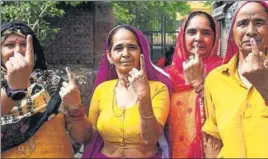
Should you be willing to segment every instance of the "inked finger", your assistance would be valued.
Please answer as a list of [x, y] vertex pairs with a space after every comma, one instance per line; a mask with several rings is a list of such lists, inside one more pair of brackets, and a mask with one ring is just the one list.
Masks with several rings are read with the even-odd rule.
[[255, 55], [259, 55], [259, 50], [256, 42], [254, 38], [251, 38], [250, 41], [253, 55], [254, 54]]
[[69, 67], [66, 67], [67, 76], [68, 76], [69, 83], [75, 83], [75, 79], [74, 75]]
[[27, 35], [26, 43], [27, 41], [26, 46], [25, 59], [29, 65], [30, 64], [32, 67], [34, 63], [34, 50], [32, 37], [31, 35]]
[[199, 58], [199, 54], [198, 43], [195, 43], [195, 47], [194, 58], [197, 62]]
[[146, 72], [145, 63], [144, 56], [142, 53], [140, 56], [140, 72], [141, 70], [144, 74]]

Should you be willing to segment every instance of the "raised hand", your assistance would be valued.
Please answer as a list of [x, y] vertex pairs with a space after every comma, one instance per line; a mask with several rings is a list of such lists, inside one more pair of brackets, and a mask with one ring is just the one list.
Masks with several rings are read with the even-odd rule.
[[199, 56], [198, 46], [196, 43], [195, 47], [195, 51], [194, 56], [190, 56], [189, 59], [189, 60], [183, 62], [183, 66], [184, 76], [186, 83], [188, 83], [192, 84], [194, 88], [198, 86], [203, 80], [204, 66], [202, 59]]
[[138, 70], [135, 68], [132, 69], [129, 73], [129, 75], [128, 80], [130, 84], [136, 93], [137, 95], [138, 100], [142, 101], [142, 100], [150, 98], [150, 90], [149, 83], [147, 78], [145, 65], [144, 58], [144, 57], [141, 53], [140, 58], [140, 70]]
[[14, 56], [9, 58], [10, 59], [6, 62], [7, 76], [7, 82], [10, 88], [13, 89], [26, 89], [29, 83], [29, 79], [33, 69], [34, 61], [34, 52], [33, 47], [32, 36], [31, 35], [27, 35], [26, 48], [25, 56], [24, 57], [21, 53], [15, 52], [14, 51]]
[[67, 82], [63, 82], [61, 89], [59, 93], [61, 97], [63, 104], [67, 110], [70, 110], [75, 109], [79, 106], [81, 105], [81, 98], [79, 89], [75, 82], [75, 78], [73, 74], [70, 69], [71, 68], [66, 67], [66, 70], [68, 78], [68, 84]]
[[255, 39], [251, 38], [250, 40], [252, 49], [252, 52], [248, 54], [248, 55], [244, 60], [242, 64], [241, 72], [243, 76], [247, 78], [247, 79], [261, 94], [265, 99], [266, 100], [268, 101], [268, 62], [267, 58], [263, 52], [260, 52], [256, 43]]

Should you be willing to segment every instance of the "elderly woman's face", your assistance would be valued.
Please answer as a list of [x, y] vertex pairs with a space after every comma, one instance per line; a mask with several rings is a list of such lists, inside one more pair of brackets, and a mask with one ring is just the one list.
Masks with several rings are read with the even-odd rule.
[[25, 37], [20, 36], [15, 34], [9, 34], [11, 35], [7, 35], [7, 36], [3, 42], [1, 48], [1, 61], [4, 66], [9, 59], [9, 58], [13, 56], [15, 51], [19, 52], [20, 53], [24, 56], [25, 55], [26, 45], [26, 41]]
[[265, 52], [268, 45], [268, 14], [265, 10], [264, 6], [257, 2], [250, 2], [246, 4], [245, 4], [239, 11], [237, 15], [235, 23], [234, 22], [233, 33], [235, 42], [239, 49], [243, 54], [247, 54], [251, 52], [251, 48], [250, 39], [254, 38], [258, 46], [259, 50]]
[[130, 72], [129, 71], [133, 69], [131, 68], [135, 68], [139, 69], [139, 65], [141, 50], [139, 46], [136, 38], [134, 34], [130, 31], [123, 28], [117, 30], [112, 39], [112, 45], [113, 43], [111, 50], [109, 54], [109, 61], [114, 64], [116, 69], [121, 73], [125, 74]]
[[209, 56], [211, 52], [214, 45], [214, 41], [215, 39], [213, 30], [211, 29], [209, 20], [203, 15], [197, 15], [191, 18], [185, 31], [185, 42], [186, 48], [188, 53], [193, 54], [195, 53], [195, 45], [198, 44], [198, 49], [200, 56], [201, 57], [205, 57]]

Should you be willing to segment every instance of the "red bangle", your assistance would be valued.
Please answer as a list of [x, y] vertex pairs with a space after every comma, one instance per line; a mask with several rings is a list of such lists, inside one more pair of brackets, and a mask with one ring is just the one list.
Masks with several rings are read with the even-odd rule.
[[201, 81], [197, 87], [196, 86], [195, 93], [199, 94], [197, 93], [200, 93], [203, 89], [204, 88], [200, 86], [204, 84], [204, 81], [202, 81], [202, 83]]
[[265, 105], [268, 106], [268, 101], [265, 101]]
[[81, 106], [83, 105], [79, 106], [79, 108], [71, 110], [68, 110], [68, 114], [72, 121], [78, 121], [84, 118], [85, 112], [85, 110], [83, 106]]

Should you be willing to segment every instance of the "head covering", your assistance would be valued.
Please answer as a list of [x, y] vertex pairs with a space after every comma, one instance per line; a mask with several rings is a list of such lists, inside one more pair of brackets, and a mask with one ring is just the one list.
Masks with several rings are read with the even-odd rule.
[[226, 52], [223, 62], [224, 64], [228, 62], [235, 54], [239, 52], [239, 50], [234, 40], [233, 30], [234, 24], [236, 20], [237, 16], [237, 14], [242, 7], [246, 4], [250, 2], [257, 2], [261, 3], [264, 7], [268, 8], [268, 2], [262, 1], [245, 1], [243, 2], [238, 2], [240, 3], [236, 5], [236, 9], [233, 9], [234, 15], [233, 13], [232, 19], [229, 31], [229, 35], [228, 37], [227, 48]]
[[105, 45], [104, 53], [101, 60], [96, 79], [94, 86], [94, 90], [100, 83], [110, 80], [118, 78], [116, 72], [115, 68], [111, 68], [107, 57], [106, 50], [109, 50], [108, 41], [109, 38], [114, 30], [121, 27], [126, 26], [133, 29], [134, 30], [139, 44], [141, 49], [141, 52], [144, 56], [145, 65], [147, 74], [148, 80], [159, 81], [165, 84], [169, 89], [170, 91], [171, 85], [170, 80], [168, 75], [164, 71], [157, 67], [151, 62], [150, 57], [149, 45], [147, 40], [143, 33], [138, 29], [132, 26], [128, 25], [120, 25], [112, 29], [108, 35]]
[[[29, 34], [32, 35], [35, 59], [34, 65], [34, 69], [31, 75], [30, 79], [30, 83], [27, 95], [23, 100], [16, 102], [16, 105], [12, 108], [10, 112], [1, 116], [1, 152], [6, 151], [25, 142], [36, 133], [43, 124], [49, 119], [48, 117], [53, 114], [56, 115], [59, 111], [61, 100], [59, 93], [60, 89], [62, 85], [63, 79], [58, 76], [53, 70], [46, 70], [47, 68], [42, 49], [35, 35], [31, 29], [27, 25], [20, 22], [12, 22], [1, 25], [1, 36], [7, 36], [11, 33], [21, 35], [21, 32], [25, 36]], [[7, 85], [6, 74], [6, 70], [1, 64], [1, 89]]]
[[232, 22], [232, 20], [236, 10], [239, 6], [239, 4], [242, 4], [238, 1], [234, 2], [228, 9], [225, 17], [225, 23], [226, 33], [226, 37], [230, 36], [229, 35], [230, 30]]
[[[4, 35], [2, 34], [8, 30], [17, 32], [15, 31], [19, 30], [20, 31], [26, 36], [29, 34], [31, 35], [33, 40], [34, 54], [35, 59], [34, 64], [34, 69], [40, 69], [44, 70], [47, 69], [47, 66], [44, 55], [42, 48], [35, 34], [30, 27], [23, 23], [18, 21], [13, 21], [2, 25], [1, 28], [1, 37]], [[2, 64], [1, 65], [2, 67]]]
[[[171, 78], [173, 91], [176, 92], [181, 92], [193, 89], [192, 84], [186, 84], [184, 76], [182, 63], [187, 60], [189, 56], [185, 43], [185, 26], [188, 21], [191, 20], [192, 15], [198, 13], [205, 14], [205, 12], [198, 11], [196, 12], [192, 12], [186, 19], [179, 29], [175, 51], [173, 56], [172, 65], [164, 69], [169, 73]], [[201, 108], [200, 101], [200, 97], [193, 90], [192, 95], [197, 98], [195, 99], [193, 108], [195, 109], [193, 116], [186, 117], [178, 119], [177, 117], [171, 118], [172, 115], [179, 112], [170, 112], [169, 125], [170, 129], [169, 136], [173, 136], [174, 131], [180, 131], [175, 129], [177, 128], [172, 129], [172, 124], [178, 120], [183, 120], [188, 121], [186, 120], [190, 118], [194, 118], [195, 124], [195, 134], [194, 138], [190, 141], [189, 145], [184, 145], [188, 147], [187, 158], [203, 158], [204, 156], [203, 147], [203, 143], [201, 129], [202, 124], [201, 123], [201, 114], [200, 106]], [[217, 54], [218, 50], [219, 38], [219, 29], [216, 21], [211, 17], [215, 26], [215, 31], [214, 35], [215, 35], [214, 45], [211, 52], [208, 57], [202, 59], [204, 64], [204, 70], [205, 76], [213, 69], [218, 66], [222, 63], [222, 59]], [[173, 109], [175, 109], [177, 105], [172, 105]], [[187, 105], [183, 105], [183, 107], [190, 107]], [[175, 146], [172, 143], [171, 146]], [[170, 99], [172, 100], [176, 98]], [[178, 115], [173, 115], [176, 116]]]
[[[159, 81], [163, 83], [168, 87], [169, 91], [171, 90], [171, 85], [169, 77], [167, 73], [166, 73], [161, 69], [157, 67], [151, 62], [148, 42], [146, 38], [142, 32], [138, 29], [132, 26], [128, 25], [119, 25], [111, 30], [107, 37], [107, 38], [104, 49], [104, 53], [101, 60], [96, 79], [93, 89], [93, 92], [98, 85], [106, 81], [118, 78], [114, 67], [111, 68], [107, 56], [106, 51], [109, 50], [109, 39], [111, 35], [115, 30], [116, 29], [126, 26], [130, 28], [134, 31], [135, 35], [137, 38], [141, 51], [141, 52], [144, 56], [146, 71], [148, 79], [149, 80]], [[91, 142], [86, 145], [84, 151], [82, 158], [88, 158], [96, 156], [100, 151], [103, 145], [103, 141], [99, 133], [97, 132], [95, 133], [94, 133], [92, 137]], [[165, 135], [167, 134], [165, 131]]]
[[[169, 74], [171, 78], [172, 84], [173, 89], [176, 91], [181, 91], [189, 89], [193, 88], [192, 87], [192, 86], [188, 84], [186, 84], [183, 73], [183, 69], [182, 64], [184, 61], [188, 59], [189, 55], [185, 46], [185, 37], [184, 39], [185, 33], [185, 26], [186, 22], [190, 20], [189, 17], [191, 17], [191, 15], [196, 13], [197, 12], [192, 12], [186, 19], [179, 29], [175, 51], [173, 57], [172, 64], [171, 66], [166, 68], [165, 71], [167, 71]], [[205, 75], [206, 75], [213, 69], [221, 64], [222, 60], [217, 54], [218, 53], [219, 37], [219, 29], [216, 21], [212, 18], [216, 28], [215, 29], [215, 38], [214, 45], [211, 52], [209, 56], [202, 60], [205, 66]], [[201, 13], [203, 12], [199, 11], [197, 11]]]

